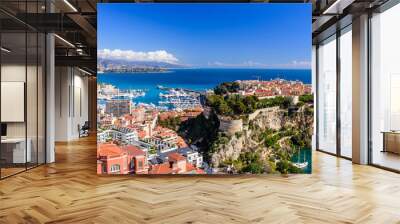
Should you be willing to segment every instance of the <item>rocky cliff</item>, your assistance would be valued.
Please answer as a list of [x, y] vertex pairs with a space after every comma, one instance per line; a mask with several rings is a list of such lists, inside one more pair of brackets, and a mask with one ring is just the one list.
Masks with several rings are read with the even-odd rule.
[[243, 152], [258, 152], [266, 160], [271, 159], [268, 157], [277, 157], [273, 155], [278, 153], [292, 154], [293, 142], [301, 145], [303, 140], [307, 145], [311, 142], [313, 118], [312, 108], [308, 105], [304, 105], [301, 107], [290, 110], [277, 107], [266, 108], [257, 110], [253, 113], [242, 118], [243, 122], [243, 130], [235, 133], [219, 133], [217, 138], [212, 147], [211, 164], [214, 167], [222, 167], [226, 166], [226, 161], [236, 161]]

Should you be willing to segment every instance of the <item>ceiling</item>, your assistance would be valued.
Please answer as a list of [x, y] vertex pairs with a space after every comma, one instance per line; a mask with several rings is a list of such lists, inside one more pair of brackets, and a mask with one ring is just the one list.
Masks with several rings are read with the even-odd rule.
[[[2, 33], [2, 45], [13, 50], [7, 55], [10, 60], [16, 58], [26, 55], [31, 58], [30, 53], [35, 54], [37, 44], [33, 45], [38, 41], [31, 39], [36, 36], [36, 33], [51, 32], [56, 34], [55, 42], [56, 65], [62, 65], [77, 66], [94, 74], [96, 73], [96, 69], [97, 45], [96, 41], [97, 37], [97, 13], [96, 8], [97, 0], [23, 0], [0, 0], [0, 22]], [[25, 32], [27, 32], [27, 40], [28, 44], [25, 43]], [[24, 47], [27, 46], [27, 53]], [[34, 35], [29, 34], [34, 33]]]
[[[53, 32], [58, 35], [55, 39], [56, 49], [56, 65], [69, 65], [78, 66], [95, 74], [96, 72], [97, 42], [97, 16], [96, 3], [139, 2], [178, 2], [177, 0], [46, 0], [0, 0], [0, 23], [2, 32], [5, 33], [3, 38], [7, 38], [16, 42], [8, 46], [16, 49], [16, 53], [24, 49], [23, 33], [27, 32]], [[388, 0], [266, 0], [219, 0], [218, 2], [260, 2], [281, 3], [312, 3], [312, 33], [314, 43], [336, 31], [337, 24], [345, 25], [346, 21], [351, 22], [351, 17], [367, 10], [375, 8]], [[206, 2], [203, 0], [181, 0], [180, 2]], [[217, 2], [214, 0], [205, 1], [208, 2]]]

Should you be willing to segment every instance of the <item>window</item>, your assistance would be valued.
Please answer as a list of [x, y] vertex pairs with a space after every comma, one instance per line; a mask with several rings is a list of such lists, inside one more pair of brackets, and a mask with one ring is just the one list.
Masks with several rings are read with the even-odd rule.
[[102, 173], [105, 174], [107, 173], [107, 164], [103, 163], [102, 166]]
[[334, 35], [319, 45], [318, 52], [318, 103], [318, 149], [321, 150], [332, 153], [336, 153], [336, 93], [337, 95], [336, 86], [336, 78], [337, 74], [336, 69], [336, 36]]
[[340, 154], [345, 157], [352, 158], [352, 33], [351, 26], [349, 26], [341, 31], [340, 42], [340, 145]]
[[110, 171], [111, 173], [120, 172], [120, 165], [118, 164], [113, 164], [112, 166], [111, 164]]
[[135, 168], [135, 161], [133, 158], [130, 163], [130, 168], [131, 170]]
[[[0, 99], [0, 110], [2, 117], [0, 122], [5, 129], [4, 138], [12, 140], [13, 144], [0, 144], [0, 179], [37, 166], [46, 162], [45, 161], [45, 62], [46, 54], [45, 49], [46, 41], [45, 34], [34, 28], [26, 26], [18, 22], [14, 17], [10, 16], [13, 12], [9, 14], [4, 12], [0, 12], [0, 17], [2, 21], [0, 25], [0, 91], [2, 96]], [[32, 2], [22, 1], [18, 2], [18, 11], [17, 15], [24, 17], [25, 13], [43, 13], [41, 6], [45, 2], [42, 0]], [[15, 9], [13, 1], [0, 1], [0, 6], [4, 6], [13, 10]], [[19, 101], [8, 101], [5, 95], [11, 95]], [[14, 106], [15, 110], [10, 110], [10, 106]], [[9, 26], [4, 23], [4, 21], [8, 21]]]
[[371, 154], [372, 163], [381, 166], [396, 170], [400, 170], [400, 102], [399, 98], [400, 94], [400, 65], [399, 61], [400, 43], [400, 33], [398, 29], [398, 23], [400, 20], [400, 3], [379, 14], [375, 14], [371, 19], [371, 53], [371, 64], [372, 68], [371, 73], [371, 94], [370, 101], [371, 139], [372, 143]]

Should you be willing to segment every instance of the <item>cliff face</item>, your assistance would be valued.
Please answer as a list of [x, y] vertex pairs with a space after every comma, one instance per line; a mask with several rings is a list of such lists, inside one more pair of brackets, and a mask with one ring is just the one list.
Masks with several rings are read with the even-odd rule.
[[275, 107], [260, 109], [249, 115], [245, 118], [242, 118], [243, 122], [243, 130], [234, 134], [225, 132], [223, 135], [219, 135], [218, 140], [214, 144], [214, 149], [211, 158], [211, 163], [213, 167], [220, 167], [224, 166], [224, 161], [230, 160], [231, 161], [238, 159], [239, 155], [244, 152], [260, 152], [263, 157], [268, 157], [273, 154], [275, 149], [272, 147], [268, 147], [265, 142], [265, 138], [262, 138], [263, 134], [267, 131], [271, 133], [287, 133], [285, 134], [281, 134], [277, 142], [281, 150], [291, 150], [290, 146], [287, 142], [287, 139], [291, 137], [287, 130], [298, 132], [305, 132], [304, 136], [311, 139], [313, 118], [312, 113], [310, 114], [305, 113], [305, 106], [303, 106], [294, 113], [289, 113], [287, 109], [280, 109], [279, 107]]
[[238, 132], [244, 131], [243, 130], [243, 121], [242, 119], [238, 119], [232, 120], [234, 119], [229, 119], [229, 117], [218, 116], [219, 122], [220, 123], [219, 127], [219, 131], [223, 132], [229, 135], [232, 135]]
[[256, 127], [260, 128], [261, 129], [267, 129], [278, 130], [282, 128], [285, 124], [286, 123], [285, 114], [285, 110], [278, 109], [280, 108], [278, 107], [274, 107], [270, 108], [267, 108], [258, 110], [253, 113], [249, 115], [249, 123], [251, 123]]

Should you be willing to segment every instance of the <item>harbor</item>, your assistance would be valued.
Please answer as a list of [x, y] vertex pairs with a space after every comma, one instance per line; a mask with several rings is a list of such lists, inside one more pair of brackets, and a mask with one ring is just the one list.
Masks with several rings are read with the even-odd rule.
[[200, 93], [196, 91], [179, 88], [169, 88], [161, 86], [157, 86], [158, 90], [159, 89], [163, 91], [159, 93], [160, 100], [161, 99], [158, 103], [160, 105], [165, 105], [172, 109], [177, 110], [183, 110], [196, 108], [201, 107], [200, 100]]
[[100, 100], [104, 100], [121, 99], [128, 99], [132, 100], [138, 97], [144, 97], [146, 94], [147, 89], [136, 89], [122, 90], [112, 85], [108, 84], [103, 84], [98, 86], [98, 94], [97, 98]]
[[[161, 110], [175, 110], [180, 111], [202, 107], [200, 100], [202, 91], [197, 91], [189, 89], [165, 87], [157, 84], [156, 88], [157, 92], [151, 91], [147, 89], [120, 89], [110, 84], [102, 84], [98, 86], [98, 101], [100, 105], [101, 105], [110, 100], [121, 99], [129, 99], [134, 106], [141, 106]], [[147, 98], [155, 99], [150, 102], [145, 102], [146, 97]], [[150, 93], [149, 97], [146, 95]], [[155, 96], [153, 95], [158, 94]]]

